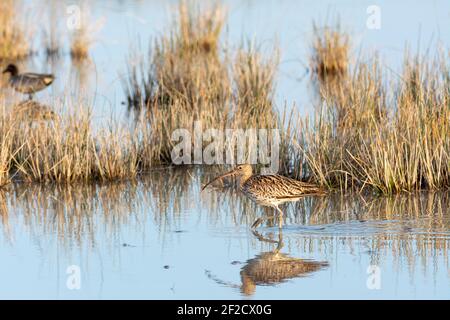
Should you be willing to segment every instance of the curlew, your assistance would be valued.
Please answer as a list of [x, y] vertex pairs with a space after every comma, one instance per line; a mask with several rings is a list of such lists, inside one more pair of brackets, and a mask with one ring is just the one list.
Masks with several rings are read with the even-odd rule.
[[[239, 190], [257, 204], [264, 206], [272, 207], [278, 211], [279, 217], [279, 227], [281, 228], [282, 224], [283, 212], [278, 206], [286, 202], [294, 202], [307, 195], [322, 195], [326, 192], [318, 185], [300, 181], [276, 174], [264, 175], [253, 174], [252, 166], [248, 164], [237, 165], [235, 169], [217, 177], [202, 187], [202, 191], [211, 184], [216, 181], [230, 176], [237, 177], [239, 182]], [[259, 218], [253, 223], [252, 228], [256, 228], [266, 219]]]
[[55, 78], [52, 74], [23, 73], [19, 73], [18, 67], [13, 64], [9, 64], [3, 73], [10, 73], [10, 77], [9, 82], [10, 86], [15, 90], [21, 93], [28, 94], [30, 101], [34, 93], [42, 90], [51, 85]]

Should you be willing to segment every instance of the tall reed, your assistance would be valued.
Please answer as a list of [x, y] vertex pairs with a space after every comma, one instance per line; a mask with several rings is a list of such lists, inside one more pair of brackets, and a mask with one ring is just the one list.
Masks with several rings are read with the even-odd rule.
[[26, 23], [24, 17], [19, 15], [19, 12], [23, 12], [24, 10], [20, 1], [12, 0], [2, 0], [0, 3], [0, 61], [5, 60], [12, 60], [25, 58], [30, 55], [32, 50], [30, 41], [32, 34], [34, 31], [30, 24]]
[[88, 1], [82, 0], [77, 12], [73, 13], [76, 15], [75, 20], [75, 25], [72, 26], [71, 42], [70, 47], [70, 52], [72, 59], [77, 60], [81, 60], [89, 58], [89, 51], [93, 43], [95, 43], [97, 34], [99, 33], [103, 26], [105, 22], [104, 18], [100, 18], [93, 21], [90, 9], [90, 5]]
[[[94, 132], [91, 122], [91, 113], [90, 108], [79, 104], [69, 104], [56, 108], [58, 116], [50, 118], [39, 118], [11, 117], [15, 109], [5, 112], [2, 119], [6, 119], [1, 128], [2, 130], [6, 130], [2, 142], [1, 160], [5, 159], [5, 177], [13, 175], [22, 180], [28, 181], [66, 183], [96, 181], [108, 181], [134, 178], [139, 173], [137, 159], [137, 146], [138, 142], [133, 131], [129, 128], [125, 128], [116, 123], [112, 123]], [[3, 156], [3, 152], [9, 156]]]
[[[129, 108], [135, 112], [145, 140], [142, 146], [140, 163], [147, 167], [157, 164], [172, 164], [171, 153], [174, 146], [171, 134], [178, 129], [188, 129], [192, 134], [195, 122], [201, 122], [203, 129], [248, 128], [277, 128], [278, 120], [273, 108], [274, 75], [277, 65], [277, 59], [275, 55], [266, 59], [250, 46], [242, 46], [234, 58], [223, 46], [220, 37], [225, 18], [225, 9], [220, 6], [195, 6], [191, 3], [181, 2], [169, 35], [158, 38], [153, 44], [147, 57], [137, 65], [133, 63], [129, 70], [129, 75], [125, 80], [125, 91], [128, 97]], [[134, 51], [130, 56], [134, 57], [138, 56]]]
[[303, 167], [303, 175], [312, 175], [316, 181], [333, 189], [345, 190], [352, 189], [362, 190], [369, 189], [385, 194], [424, 189], [450, 188], [450, 116], [448, 64], [441, 54], [431, 61], [419, 55], [412, 57], [406, 52], [400, 78], [385, 71], [376, 57], [353, 66], [351, 76], [321, 87], [320, 91], [321, 104], [317, 107], [313, 120], [301, 119], [300, 124], [300, 132], [295, 143], [302, 155], [297, 162], [297, 167]]
[[335, 77], [341, 77], [346, 75], [349, 66], [350, 50], [350, 39], [348, 34], [342, 31], [339, 23], [334, 27], [319, 27], [313, 22], [313, 29], [312, 52], [310, 60], [310, 65], [313, 72], [318, 76], [319, 80], [329, 80]]

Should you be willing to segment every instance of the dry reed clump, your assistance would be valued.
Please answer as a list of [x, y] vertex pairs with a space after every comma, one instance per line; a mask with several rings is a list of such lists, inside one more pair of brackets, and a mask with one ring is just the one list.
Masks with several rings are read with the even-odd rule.
[[28, 24], [27, 24], [19, 17], [18, 12], [23, 11], [23, 10], [19, 1], [11, 0], [2, 0], [0, 3], [0, 60], [22, 59], [30, 55], [32, 50], [30, 46], [30, 41], [33, 31]]
[[2, 169], [0, 179], [6, 182], [13, 176], [21, 180], [32, 182], [49, 182], [64, 183], [98, 181], [108, 181], [134, 178], [139, 173], [137, 159], [137, 140], [133, 131], [113, 123], [97, 132], [92, 129], [91, 122], [91, 113], [88, 108], [77, 105], [76, 110], [72, 109], [66, 112], [58, 112], [58, 116], [50, 119], [15, 117], [16, 107], [11, 110], [4, 109], [1, 116], [1, 124], [2, 136], [0, 154], [0, 165]]
[[369, 64], [361, 64], [355, 67], [354, 74], [329, 90], [321, 92], [322, 104], [317, 110], [313, 121], [303, 120], [300, 125], [301, 130], [296, 143], [302, 151], [296, 166], [306, 166], [301, 175], [311, 175], [321, 184], [341, 190], [369, 188], [378, 192], [386, 194], [423, 189], [450, 188], [450, 113], [448, 65], [442, 57], [429, 62], [418, 56], [413, 59], [406, 55], [401, 80], [392, 79], [386, 74], [382, 74], [377, 58]]
[[328, 27], [320, 28], [313, 24], [312, 56], [311, 55], [310, 64], [311, 68], [320, 81], [328, 79], [339, 78], [344, 76], [347, 74], [349, 65], [349, 54], [350, 44], [349, 37], [346, 33], [341, 32], [339, 24], [334, 28]]
[[63, 46], [62, 41], [64, 34], [60, 31], [66, 29], [61, 27], [60, 21], [58, 21], [58, 17], [64, 14], [64, 5], [60, 1], [54, 0], [48, 0], [48, 6], [46, 19], [48, 22], [43, 32], [42, 41], [42, 45], [45, 49], [45, 51], [47, 58], [55, 57], [59, 56], [62, 52], [62, 48]]
[[96, 159], [96, 165], [94, 170], [99, 180], [104, 180], [108, 181], [115, 180], [123, 180], [133, 178], [137, 176], [139, 172], [139, 164], [138, 166], [139, 156], [138, 150], [139, 141], [135, 134], [127, 128], [121, 127], [118, 123], [106, 129], [102, 129], [97, 136], [96, 151], [94, 155]]
[[74, 32], [72, 37], [71, 44], [70, 53], [72, 58], [80, 60], [85, 59], [89, 57], [89, 50], [91, 43], [88, 33], [85, 27], [81, 27], [75, 31]]
[[87, 1], [83, 1], [81, 5], [78, 19], [75, 23], [71, 37], [71, 43], [70, 52], [72, 59], [77, 60], [83, 60], [89, 58], [89, 50], [92, 45], [96, 40], [96, 35], [102, 28], [105, 22], [105, 18], [100, 18], [94, 21], [92, 19], [90, 12], [89, 5]]
[[138, 109], [144, 107], [148, 108], [168, 106], [177, 99], [193, 108], [196, 104], [209, 101], [223, 104], [228, 96], [229, 89], [226, 64], [222, 62], [219, 56], [219, 39], [225, 16], [223, 8], [216, 6], [201, 9], [185, 2], [180, 2], [177, 15], [169, 35], [156, 40], [149, 54], [148, 69], [143, 64], [131, 66], [130, 76], [126, 84], [129, 106]]
[[18, 172], [22, 178], [28, 181], [55, 182], [63, 182], [86, 181], [90, 179], [93, 174], [94, 160], [93, 156], [95, 152], [92, 133], [90, 127], [90, 117], [89, 113], [77, 114], [73, 113], [55, 121], [46, 123], [26, 123], [22, 122], [16, 132], [15, 140], [18, 146], [22, 146], [19, 151], [15, 160]]
[[272, 101], [276, 60], [270, 58], [266, 61], [255, 51], [250, 48], [241, 48], [234, 59], [225, 50], [221, 50], [220, 35], [225, 18], [224, 9], [219, 6], [201, 8], [181, 2], [178, 9], [178, 15], [169, 36], [159, 38], [153, 45], [148, 58], [132, 66], [125, 85], [129, 108], [137, 113], [137, 125], [141, 131], [142, 139], [139, 164], [145, 168], [158, 164], [172, 164], [172, 151], [175, 144], [172, 140], [172, 133], [178, 129], [186, 129], [193, 133], [194, 123], [201, 122], [203, 130], [212, 129], [224, 130], [226, 128], [277, 128], [277, 120], [272, 109], [273, 105]]
[[[10, 117], [1, 117], [0, 120], [0, 188], [10, 183], [10, 172], [14, 156], [15, 150], [13, 147], [14, 143], [14, 131], [15, 129], [13, 125]], [[4, 108], [4, 106], [1, 107]]]
[[37, 102], [33, 100], [25, 100], [14, 105], [11, 114], [12, 120], [19, 122], [24, 122], [43, 121], [54, 120], [58, 118], [58, 115], [48, 106]]
[[[241, 47], [238, 51], [234, 63], [233, 70], [233, 74], [235, 90], [234, 100], [238, 109], [235, 115], [236, 118], [244, 122], [239, 125], [245, 125], [246, 119], [253, 118], [260, 115], [263, 119], [268, 116], [273, 115], [273, 101], [275, 81], [275, 75], [276, 67], [279, 62], [279, 57], [277, 52], [269, 54], [269, 58], [264, 59], [260, 51], [250, 43], [247, 48]], [[269, 125], [275, 121], [269, 120]]]
[[178, 18], [175, 22], [175, 28], [178, 31], [171, 35], [175, 38], [174, 44], [177, 46], [177, 51], [181, 54], [200, 54], [201, 57], [204, 54], [217, 57], [219, 46], [219, 40], [222, 29], [225, 22], [226, 13], [223, 7], [219, 6], [218, 4], [214, 4], [203, 12], [200, 7], [194, 8], [193, 5], [182, 1], [178, 7]]

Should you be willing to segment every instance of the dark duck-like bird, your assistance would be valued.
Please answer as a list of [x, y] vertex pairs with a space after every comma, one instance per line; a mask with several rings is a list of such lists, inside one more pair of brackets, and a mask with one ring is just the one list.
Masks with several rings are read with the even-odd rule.
[[[239, 189], [248, 197], [259, 205], [273, 207], [278, 211], [279, 215], [280, 229], [282, 224], [282, 219], [283, 213], [278, 206], [286, 202], [297, 201], [301, 198], [308, 195], [322, 195], [326, 193], [324, 189], [317, 185], [293, 179], [276, 174], [270, 175], [263, 175], [253, 174], [251, 165], [247, 164], [237, 165], [235, 169], [216, 178], [203, 187], [202, 191], [209, 185], [218, 180], [230, 176], [236, 176], [239, 180]], [[265, 219], [259, 218], [253, 223], [252, 228], [256, 228]]]
[[44, 89], [52, 84], [55, 78], [52, 74], [23, 73], [19, 73], [18, 67], [13, 64], [9, 64], [3, 73], [10, 73], [10, 77], [9, 82], [10, 86], [15, 90], [21, 93], [28, 94], [31, 101], [33, 94]]

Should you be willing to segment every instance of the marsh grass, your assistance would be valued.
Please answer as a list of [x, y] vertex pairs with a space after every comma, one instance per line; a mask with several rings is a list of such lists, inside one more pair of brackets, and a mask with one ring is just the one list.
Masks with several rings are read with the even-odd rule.
[[[276, 69], [279, 63], [279, 55], [276, 51], [268, 54], [268, 58], [265, 59], [260, 49], [253, 44], [249, 43], [239, 49], [234, 60], [233, 70], [234, 90], [235, 93], [233, 98], [235, 104], [238, 108], [235, 117], [243, 126], [247, 120], [261, 116], [262, 120], [273, 115], [275, 82]], [[275, 122], [270, 118], [268, 122], [262, 121], [262, 128], [265, 123], [269, 125]]]
[[[155, 40], [148, 55], [140, 65], [132, 64], [129, 73], [129, 78], [124, 80], [129, 106], [135, 109], [161, 107], [170, 107], [170, 104], [180, 102], [191, 107], [200, 102], [216, 102], [219, 106], [224, 104], [225, 100], [229, 95], [229, 83], [226, 65], [219, 56], [219, 39], [225, 17], [224, 8], [217, 6], [204, 6], [202, 10], [191, 2], [181, 1], [178, 7], [177, 13], [168, 35], [164, 35]], [[132, 52], [130, 60], [134, 60], [136, 54]]]
[[[194, 124], [201, 123], [203, 133], [207, 130], [280, 129], [280, 173], [315, 182], [332, 190], [347, 191], [371, 191], [388, 194], [406, 191], [445, 189], [450, 187], [450, 87], [449, 66], [444, 53], [433, 59], [405, 52], [403, 69], [397, 74], [386, 69], [376, 55], [353, 64], [349, 60], [349, 37], [338, 29], [315, 27], [311, 64], [319, 81], [315, 81], [320, 101], [311, 117], [297, 119], [293, 112], [278, 112], [274, 102], [275, 79], [279, 58], [277, 50], [266, 52], [253, 43], [244, 43], [233, 51], [220, 40], [226, 17], [225, 9], [217, 4], [198, 8], [191, 3], [181, 2], [169, 33], [157, 38], [152, 44], [148, 55], [130, 66], [124, 85], [130, 111], [136, 121], [130, 126], [110, 122], [93, 131], [90, 107], [78, 102], [56, 103], [51, 108], [35, 105], [19, 105], [21, 112], [2, 101], [0, 151], [0, 186], [9, 183], [12, 177], [28, 181], [65, 183], [132, 179], [156, 166], [173, 164], [174, 148], [179, 142], [172, 135], [177, 129], [187, 129], [192, 135], [188, 145], [195, 146]], [[226, 155], [235, 154], [238, 146], [232, 142], [222, 142], [224, 152], [217, 159], [228, 159]], [[247, 157], [252, 150], [251, 141], [245, 140]], [[202, 151], [209, 141], [202, 140]], [[132, 51], [130, 57], [140, 56]]]
[[2, 0], [0, 3], [0, 61], [5, 60], [13, 60], [27, 58], [32, 52], [30, 40], [34, 31], [30, 24], [25, 22], [26, 20], [18, 14], [24, 10], [20, 1], [12, 0]]
[[93, 156], [95, 152], [92, 135], [90, 127], [90, 117], [89, 113], [69, 114], [63, 118], [50, 122], [45, 122], [37, 123], [33, 122], [21, 123], [20, 128], [16, 133], [16, 141], [23, 146], [20, 150], [16, 159], [16, 165], [21, 177], [28, 181], [55, 182], [70, 182], [86, 180], [93, 174], [92, 170], [94, 161]]
[[[203, 130], [212, 129], [223, 130], [241, 128], [277, 128], [279, 119], [274, 110], [273, 96], [275, 72], [278, 61], [276, 53], [264, 56], [250, 45], [242, 45], [234, 56], [221, 43], [220, 38], [226, 15], [223, 7], [216, 5], [195, 6], [192, 2], [181, 2], [178, 7], [177, 15], [168, 36], [162, 36], [154, 41], [147, 57], [130, 66], [128, 76], [124, 82], [124, 86], [129, 108], [136, 116], [145, 141], [140, 152], [142, 154], [140, 163], [145, 167], [163, 164], [170, 164], [172, 160], [171, 152], [174, 146], [171, 135], [176, 129], [186, 129], [193, 133], [194, 123], [201, 122]], [[129, 57], [138, 57], [135, 51]]]
[[64, 8], [59, 1], [53, 0], [47, 0], [46, 5], [48, 9], [47, 10], [46, 19], [48, 22], [43, 31], [42, 40], [43, 44], [42, 44], [45, 49], [45, 53], [48, 58], [56, 57], [61, 55], [63, 46], [62, 40], [64, 35], [60, 30], [65, 30], [58, 19], [58, 17], [64, 14]]
[[321, 105], [317, 107], [313, 120], [301, 120], [296, 145], [301, 151], [296, 166], [305, 168], [302, 174], [311, 175], [318, 182], [332, 189], [345, 190], [362, 190], [367, 189], [386, 194], [424, 189], [441, 189], [450, 187], [450, 117], [449, 82], [448, 78], [449, 66], [441, 54], [431, 60], [419, 55], [412, 57], [405, 52], [404, 65], [400, 76], [384, 71], [378, 59], [371, 59], [366, 63], [360, 63], [354, 67], [350, 76], [320, 90]]
[[350, 38], [348, 34], [342, 31], [339, 22], [333, 27], [319, 27], [313, 22], [313, 29], [312, 52], [310, 60], [310, 66], [314, 75], [316, 75], [320, 81], [330, 81], [334, 78], [340, 78], [345, 76], [348, 72], [350, 55]]
[[[92, 124], [92, 117], [90, 108], [80, 103], [74, 103], [65, 105], [61, 104], [53, 110], [40, 106], [44, 114], [36, 118], [36, 105], [32, 103], [33, 112], [25, 112], [18, 117], [17, 106], [10, 106], [3, 104], [0, 120], [2, 137], [0, 141], [0, 179], [1, 185], [8, 183], [12, 177], [29, 182], [56, 183], [67, 183], [97, 181], [126, 180], [135, 178], [139, 172], [137, 152], [139, 141], [135, 131], [112, 121], [104, 127], [94, 131]], [[46, 117], [49, 113], [53, 117]]]
[[97, 20], [93, 20], [90, 10], [89, 3], [88, 1], [82, 1], [81, 3], [79, 19], [78, 23], [73, 28], [71, 36], [70, 53], [73, 60], [83, 60], [89, 58], [89, 51], [92, 45], [96, 42], [98, 33], [99, 33], [105, 23], [104, 18], [98, 18]]
[[14, 144], [13, 142], [14, 128], [11, 123], [10, 119], [1, 119], [0, 128], [0, 188], [10, 183], [10, 172], [14, 156], [15, 150], [13, 146]]

